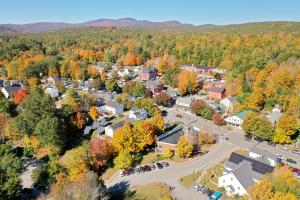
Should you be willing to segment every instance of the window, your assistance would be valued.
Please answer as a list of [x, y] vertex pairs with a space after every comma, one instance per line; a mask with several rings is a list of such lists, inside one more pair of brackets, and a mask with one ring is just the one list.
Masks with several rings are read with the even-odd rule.
[[238, 190], [240, 190], [240, 187], [238, 187]]
[[233, 181], [233, 178], [231, 176], [231, 181]]

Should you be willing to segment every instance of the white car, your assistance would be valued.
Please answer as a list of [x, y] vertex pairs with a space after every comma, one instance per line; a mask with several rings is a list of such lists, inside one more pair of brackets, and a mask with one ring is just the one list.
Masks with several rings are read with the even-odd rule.
[[288, 151], [288, 148], [286, 147], [280, 147], [280, 149], [287, 151]]

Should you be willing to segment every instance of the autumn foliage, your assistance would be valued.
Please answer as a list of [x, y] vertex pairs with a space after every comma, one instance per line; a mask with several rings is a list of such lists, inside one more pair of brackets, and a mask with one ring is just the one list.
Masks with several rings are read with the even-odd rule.
[[116, 152], [114, 147], [112, 143], [110, 138], [105, 138], [107, 137], [98, 138], [98, 137], [90, 140], [89, 144], [88, 153], [89, 156], [93, 165], [93, 167], [95, 170], [99, 170], [100, 169], [107, 164], [108, 160], [112, 158], [112, 157], [115, 153]]
[[16, 104], [20, 104], [28, 95], [29, 93], [24, 89], [22, 88], [18, 90], [13, 96], [13, 102]]
[[189, 94], [192, 94], [198, 91], [199, 87], [197, 78], [197, 74], [196, 73], [185, 70], [184, 70], [180, 72], [178, 76], [177, 83], [179, 94], [182, 96]]

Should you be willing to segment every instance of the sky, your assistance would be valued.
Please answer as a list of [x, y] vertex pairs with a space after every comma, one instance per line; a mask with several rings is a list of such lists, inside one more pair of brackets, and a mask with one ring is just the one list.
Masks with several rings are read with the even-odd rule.
[[195, 25], [208, 24], [233, 24], [249, 22], [268, 21], [300, 21], [300, 0], [0, 0], [0, 24], [7, 23], [13, 23], [20, 24], [36, 22], [66, 22], [73, 23], [84, 22], [96, 19], [111, 19], [128, 18], [143, 19], [153, 21], [160, 21], [177, 20], [184, 23], [190, 23]]

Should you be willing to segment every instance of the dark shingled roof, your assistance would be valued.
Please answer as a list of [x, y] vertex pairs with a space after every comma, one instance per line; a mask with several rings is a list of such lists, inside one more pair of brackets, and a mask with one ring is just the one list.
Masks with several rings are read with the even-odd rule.
[[147, 67], [143, 68], [142, 72], [145, 73], [150, 73], [153, 72], [151, 73], [155, 72], [155, 71], [154, 67]]
[[209, 92], [222, 93], [225, 91], [225, 88], [219, 87], [212, 87]]
[[12, 93], [17, 91], [22, 88], [21, 87], [20, 85], [11, 85], [13, 86], [10, 85], [3, 88], [10, 94], [8, 95], [12, 95]]
[[233, 152], [228, 160], [228, 162], [231, 162], [237, 164], [237, 165], [241, 163], [241, 162], [245, 160], [251, 163], [252, 170], [258, 173], [263, 174], [270, 173], [274, 171], [274, 167], [259, 161], [253, 159], [248, 157], [243, 156], [239, 154]]
[[182, 134], [183, 127], [184, 126], [180, 125], [171, 130], [157, 137], [158, 141], [161, 142], [168, 143], [176, 145], [179, 139]]

